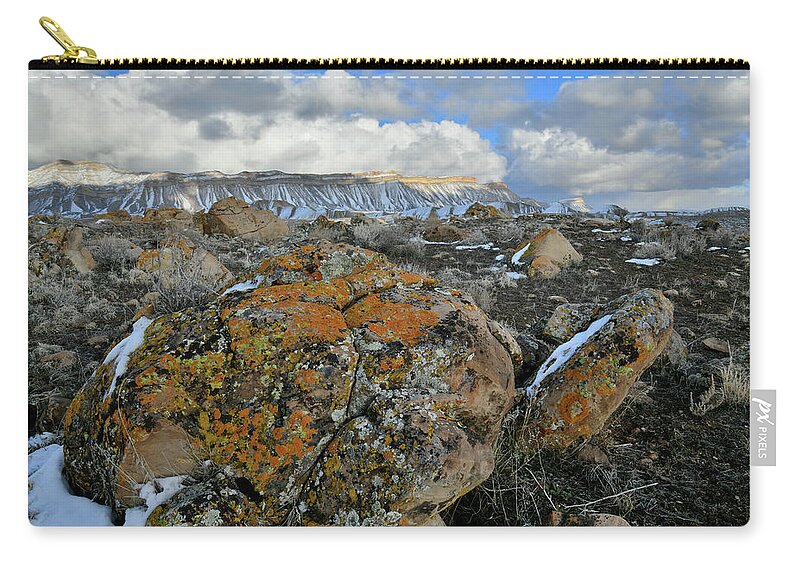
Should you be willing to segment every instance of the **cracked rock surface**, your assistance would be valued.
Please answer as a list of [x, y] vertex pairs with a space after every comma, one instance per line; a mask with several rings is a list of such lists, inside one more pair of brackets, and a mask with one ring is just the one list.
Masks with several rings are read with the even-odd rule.
[[74, 400], [65, 418], [65, 472], [74, 488], [113, 507], [119, 515], [138, 502], [138, 487], [151, 478], [192, 474], [192, 482], [151, 513], [148, 523], [165, 525], [198, 524], [248, 525], [299, 524], [431, 524], [445, 507], [488, 477], [494, 466], [494, 449], [501, 422], [514, 399], [514, 368], [520, 353], [517, 343], [460, 291], [439, 289], [431, 278], [396, 268], [381, 255], [367, 250], [324, 242], [265, 259], [256, 273], [207, 304], [158, 318], [148, 325], [138, 346], [126, 338], [127, 363], [108, 358]]

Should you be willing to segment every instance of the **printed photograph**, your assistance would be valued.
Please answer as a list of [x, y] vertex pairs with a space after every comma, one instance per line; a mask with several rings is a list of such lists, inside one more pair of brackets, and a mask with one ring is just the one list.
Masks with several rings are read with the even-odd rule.
[[743, 70], [541, 70], [535, 69], [259, 70], [231, 69], [29, 70], [28, 213], [28, 519], [34, 526], [742, 526], [750, 517], [749, 417], [750, 321], [749, 78]]

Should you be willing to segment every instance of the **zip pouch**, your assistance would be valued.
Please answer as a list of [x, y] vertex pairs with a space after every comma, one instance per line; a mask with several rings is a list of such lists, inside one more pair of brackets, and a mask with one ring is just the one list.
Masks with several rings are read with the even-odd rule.
[[183, 525], [742, 526], [749, 518], [749, 65], [741, 60], [200, 60], [98, 60], [93, 50], [75, 45], [53, 20], [41, 20], [66, 53], [29, 63], [29, 521], [35, 525]]

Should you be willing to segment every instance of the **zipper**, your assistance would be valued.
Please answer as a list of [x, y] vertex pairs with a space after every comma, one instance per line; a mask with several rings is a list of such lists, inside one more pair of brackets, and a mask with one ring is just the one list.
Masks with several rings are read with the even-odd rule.
[[41, 17], [39, 23], [64, 50], [64, 54], [48, 56], [29, 62], [29, 69], [99, 69], [118, 70], [141, 69], [209, 69], [226, 68], [249, 69], [432, 69], [444, 70], [473, 69], [542, 69], [565, 70], [592, 69], [615, 70], [750, 70], [747, 60], [727, 58], [663, 58], [653, 59], [619, 58], [541, 59], [491, 58], [425, 59], [365, 58], [325, 58], [315, 59], [259, 58], [181, 59], [171, 58], [133, 58], [99, 59], [93, 49], [76, 45], [55, 21], [47, 17]]

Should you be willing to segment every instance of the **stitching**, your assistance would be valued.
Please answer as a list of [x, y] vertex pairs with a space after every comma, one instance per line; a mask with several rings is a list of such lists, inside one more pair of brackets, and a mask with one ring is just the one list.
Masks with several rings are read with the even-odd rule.
[[468, 79], [504, 81], [509, 80], [564, 79], [719, 79], [750, 79], [749, 75], [440, 75], [350, 75], [346, 77], [340, 76], [331, 77], [322, 75], [155, 75], [139, 75], [125, 74], [123, 75], [29, 75], [27, 79], [359, 79], [363, 80], [374, 79], [402, 80], [407, 79], [419, 80], [430, 79]]
[[286, 79], [290, 80], [305, 79], [313, 79], [334, 80], [345, 79], [374, 80], [384, 79], [389, 80], [470, 80], [533, 80], [556, 79], [591, 80], [604, 79], [749, 79], [749, 74], [741, 75], [596, 75], [587, 76], [583, 75], [398, 75], [348, 76], [302, 75], [221, 75], [217, 76], [209, 75], [139, 75], [127, 74], [101, 76], [99, 75], [29, 75], [29, 79], [204, 79], [256, 80], [271, 79]]

